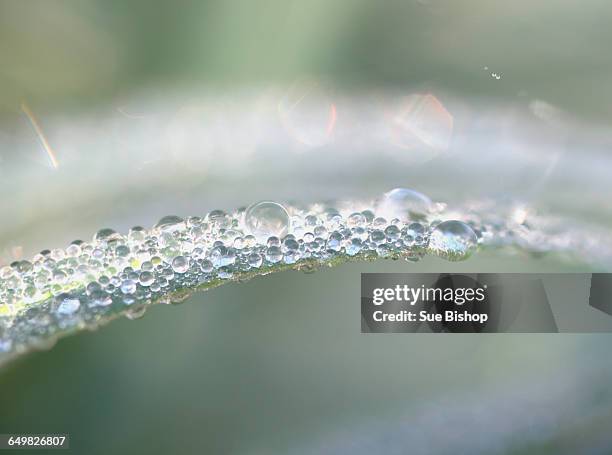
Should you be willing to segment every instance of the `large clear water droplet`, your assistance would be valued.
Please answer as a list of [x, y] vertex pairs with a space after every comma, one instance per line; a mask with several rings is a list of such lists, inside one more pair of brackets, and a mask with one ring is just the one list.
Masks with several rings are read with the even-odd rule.
[[149, 286], [153, 283], [155, 278], [153, 274], [154, 273], [152, 273], [148, 271], [142, 271], [139, 276], [139, 281], [142, 286]]
[[283, 237], [288, 231], [290, 223], [290, 218], [286, 209], [280, 204], [270, 201], [262, 201], [249, 206], [246, 211], [244, 217], [244, 223], [247, 230], [259, 240], [265, 240], [272, 236]]
[[178, 273], [185, 273], [189, 268], [189, 259], [184, 256], [178, 256], [173, 259], [171, 266], [172, 265], [173, 270]]
[[396, 218], [403, 220], [414, 218], [423, 218], [429, 213], [432, 207], [432, 202], [430, 198], [423, 194], [414, 190], [403, 188], [396, 188], [384, 194], [378, 205], [377, 214], [390, 220]]
[[120, 289], [123, 294], [131, 294], [135, 292], [137, 288], [137, 286], [135, 282], [129, 279], [122, 281], [122, 283]]
[[438, 224], [431, 234], [429, 242], [429, 248], [431, 252], [441, 257], [451, 261], [459, 261], [467, 259], [473, 253], [476, 248], [477, 242], [477, 236], [470, 226], [460, 221], [450, 220]]

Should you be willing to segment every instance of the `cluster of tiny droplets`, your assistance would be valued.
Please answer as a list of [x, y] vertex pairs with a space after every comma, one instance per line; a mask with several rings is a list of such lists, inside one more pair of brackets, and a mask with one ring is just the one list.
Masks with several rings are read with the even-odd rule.
[[121, 313], [132, 319], [142, 316], [148, 304], [155, 301], [173, 303], [181, 291], [216, 282], [261, 274], [286, 265], [307, 270], [339, 257], [400, 258], [416, 261], [426, 252], [431, 241], [431, 252], [451, 260], [465, 259], [477, 247], [479, 230], [459, 221], [426, 222], [431, 203], [425, 196], [410, 190], [397, 189], [387, 193], [373, 210], [348, 211], [317, 205], [304, 209], [271, 202], [261, 202], [232, 213], [215, 210], [202, 217], [164, 217], [151, 229], [133, 227], [125, 236], [108, 228], [98, 231], [90, 242], [74, 241], [67, 248], [42, 251], [29, 261], [18, 261], [0, 270], [0, 352], [34, 344], [54, 332], [94, 326], [112, 314]]

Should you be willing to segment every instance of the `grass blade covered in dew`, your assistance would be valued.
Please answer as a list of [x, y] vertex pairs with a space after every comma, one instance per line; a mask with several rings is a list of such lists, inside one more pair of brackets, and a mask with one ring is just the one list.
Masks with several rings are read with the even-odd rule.
[[[580, 227], [559, 220], [533, 215], [523, 206], [509, 205], [505, 211], [495, 202], [496, 211], [482, 201], [451, 209], [415, 191], [396, 188], [374, 201], [341, 202], [334, 207], [322, 204], [303, 206], [264, 201], [230, 213], [215, 209], [206, 215], [183, 218], [172, 216], [163, 217], [151, 230], [135, 226], [125, 235], [110, 229], [100, 229], [90, 242], [74, 241], [67, 248], [42, 251], [29, 261], [18, 261], [0, 269], [0, 363], [31, 349], [51, 346], [58, 337], [86, 329], [93, 329], [119, 316], [135, 319], [142, 316], [149, 305], [156, 303], [177, 303], [198, 290], [205, 290], [223, 284], [287, 269], [312, 270], [322, 266], [332, 266], [352, 260], [369, 260], [387, 258], [415, 261], [429, 253], [453, 261], [467, 259], [477, 248], [511, 246], [534, 252], [558, 251], [586, 257], [591, 261], [609, 261], [612, 241], [603, 234], [580, 232]], [[486, 213], [496, 213], [492, 219]]]

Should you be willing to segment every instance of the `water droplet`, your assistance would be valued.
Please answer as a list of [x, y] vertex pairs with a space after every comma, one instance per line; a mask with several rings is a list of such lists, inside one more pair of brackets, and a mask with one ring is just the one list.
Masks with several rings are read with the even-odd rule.
[[173, 259], [172, 263], [172, 267], [175, 272], [180, 273], [185, 273], [189, 268], [189, 259], [184, 256], [178, 256]]
[[283, 241], [282, 248], [282, 252], [287, 253], [292, 252], [298, 250], [299, 246], [298, 242], [292, 237], [287, 236]]
[[218, 277], [222, 279], [230, 279], [233, 277], [233, 273], [232, 269], [226, 266], [224, 266], [219, 268], [218, 273]]
[[155, 278], [153, 274], [149, 271], [142, 271], [139, 276], [139, 281], [142, 286], [149, 286], [153, 283]]
[[213, 225], [218, 228], [225, 228], [229, 226], [230, 222], [229, 217], [227, 213], [221, 210], [214, 210], [209, 213], [207, 218], [209, 222]]
[[244, 216], [244, 222], [247, 229], [259, 240], [265, 240], [272, 236], [283, 237], [288, 231], [290, 223], [289, 215], [287, 211], [282, 205], [275, 202], [267, 201], [262, 201], [248, 207]]
[[349, 256], [353, 256], [359, 253], [362, 249], [363, 245], [361, 240], [357, 238], [352, 238], [346, 247], [346, 252]]
[[388, 239], [393, 241], [399, 239], [400, 235], [400, 229], [395, 225], [390, 225], [385, 229], [384, 233]]
[[276, 263], [280, 261], [282, 259], [283, 255], [281, 250], [280, 247], [276, 246], [272, 246], [267, 248], [265, 256], [266, 260], [271, 263]]
[[102, 306], [107, 306], [111, 304], [112, 300], [110, 296], [105, 292], [103, 291], [94, 291], [90, 294], [89, 307]]
[[253, 253], [248, 256], [248, 264], [252, 267], [257, 268], [261, 266], [263, 262], [263, 259], [261, 255], [257, 253]]
[[339, 232], [335, 231], [329, 235], [327, 242], [327, 246], [326, 244], [328, 250], [336, 251], [336, 252], [341, 250], [342, 246], [342, 241], [343, 237], [342, 236]]
[[385, 242], [386, 241], [386, 237], [383, 231], [379, 230], [373, 230], [370, 235], [370, 239], [374, 244], [379, 245]]
[[378, 205], [378, 213], [390, 219], [395, 218], [402, 220], [406, 220], [410, 218], [421, 218], [425, 216], [430, 212], [432, 205], [432, 201], [425, 195], [417, 191], [404, 188], [396, 188], [384, 194], [382, 199]]
[[439, 223], [435, 228], [431, 234], [429, 242], [429, 250], [433, 253], [439, 256], [452, 261], [459, 261], [467, 259], [473, 253], [476, 248], [477, 242], [477, 237], [472, 228], [464, 222], [454, 220], [450, 220]]
[[137, 288], [136, 283], [129, 279], [127, 279], [122, 282], [120, 289], [123, 294], [131, 294], [135, 292]]
[[101, 291], [102, 289], [101, 285], [98, 282], [94, 281], [93, 281], [86, 286], [86, 293], [91, 296], [94, 292]]
[[201, 259], [203, 260], [198, 261], [201, 270], [205, 273], [209, 273], [213, 270], [214, 266], [210, 260], [206, 259]]
[[144, 240], [145, 236], [146, 233], [144, 228], [140, 226], [135, 226], [130, 229], [128, 233], [128, 237], [131, 241], [135, 242], [139, 242], [143, 240]]
[[347, 222], [348, 226], [355, 227], [364, 225], [366, 222], [366, 218], [364, 214], [356, 212], [358, 213], [354, 213], [349, 216]]
[[123, 258], [127, 257], [130, 253], [130, 249], [128, 246], [124, 245], [119, 245], [115, 250], [116, 255], [119, 257]]

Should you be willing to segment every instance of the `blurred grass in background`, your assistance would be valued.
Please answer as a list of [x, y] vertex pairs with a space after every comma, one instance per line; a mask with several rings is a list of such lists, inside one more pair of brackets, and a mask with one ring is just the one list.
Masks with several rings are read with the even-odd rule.
[[[150, 1], [36, 0], [32, 1], [2, 0], [0, 4], [0, 109], [5, 112], [15, 111], [24, 97], [39, 106], [79, 105], [103, 101], [134, 90], [203, 86], [228, 91], [244, 86], [287, 83], [305, 75], [326, 78], [342, 89], [369, 87], [411, 87], [428, 84], [466, 96], [514, 98], [519, 94], [545, 100], [578, 115], [585, 115], [597, 122], [608, 122], [612, 115], [612, 58], [607, 47], [612, 35], [609, 25], [612, 4], [604, 0], [573, 1], [561, 0], [498, 2], [479, 0], [417, 0], [374, 2], [364, 0], [262, 1]], [[500, 81], [490, 78], [490, 71], [503, 75]]]

